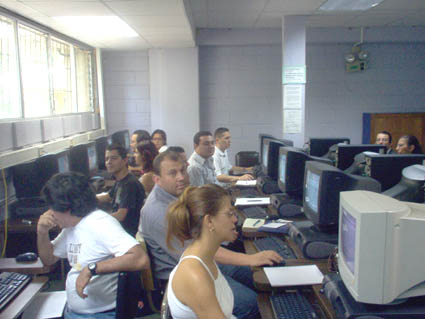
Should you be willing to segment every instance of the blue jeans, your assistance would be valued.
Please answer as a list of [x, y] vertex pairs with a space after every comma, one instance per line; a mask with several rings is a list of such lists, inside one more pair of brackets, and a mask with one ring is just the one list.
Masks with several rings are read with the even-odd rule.
[[228, 282], [234, 296], [234, 304], [233, 315], [240, 319], [258, 319], [260, 316], [257, 301], [257, 295], [254, 290], [253, 281], [253, 274], [249, 266], [236, 266], [219, 264], [219, 267], [222, 273]]
[[81, 319], [79, 318], [88, 319], [115, 319], [116, 315], [115, 310], [107, 312], [98, 313], [90, 314], [80, 314], [73, 312], [66, 306], [65, 308], [64, 317], [66, 319]]

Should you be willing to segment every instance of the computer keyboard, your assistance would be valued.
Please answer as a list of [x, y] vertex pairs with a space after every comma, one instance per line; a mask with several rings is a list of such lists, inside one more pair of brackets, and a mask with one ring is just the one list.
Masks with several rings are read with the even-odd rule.
[[270, 300], [274, 314], [276, 319], [315, 319], [319, 317], [308, 300], [301, 294], [297, 291], [298, 292], [284, 293], [270, 296]]
[[5, 308], [6, 305], [30, 282], [32, 277], [29, 275], [12, 272], [2, 272], [0, 275], [0, 311]]
[[287, 243], [283, 242], [281, 239], [274, 237], [263, 237], [265, 238], [261, 238], [254, 240], [254, 244], [256, 248], [260, 251], [269, 250], [273, 250], [277, 252], [279, 254], [285, 259], [297, 259], [297, 258], [294, 252]]
[[242, 209], [242, 211], [246, 218], [260, 218], [258, 219], [266, 218], [268, 215], [265, 210], [266, 209], [256, 206], [250, 206], [252, 207], [247, 207]]
[[244, 189], [240, 190], [240, 193], [239, 197], [244, 197], [255, 196], [255, 197], [259, 196], [259, 193], [256, 188], [246, 188], [248, 189]]

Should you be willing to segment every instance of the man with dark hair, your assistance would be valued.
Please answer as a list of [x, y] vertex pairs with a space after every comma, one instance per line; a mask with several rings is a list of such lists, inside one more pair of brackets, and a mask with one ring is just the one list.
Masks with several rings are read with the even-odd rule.
[[[239, 180], [251, 180], [255, 178], [250, 174], [245, 174], [241, 176], [230, 176], [229, 174], [230, 170], [244, 169], [242, 167], [232, 166], [228, 158], [227, 150], [231, 144], [231, 136], [229, 130], [226, 128], [221, 127], [221, 128], [216, 129], [214, 136], [215, 138], [215, 151], [213, 156], [216, 176], [218, 181], [221, 186], [224, 186], [228, 183], [235, 182]], [[253, 168], [248, 168], [251, 170]]]
[[[37, 225], [37, 243], [39, 255], [44, 265], [52, 265], [60, 258], [67, 258], [71, 267], [66, 280], [67, 306], [65, 313], [65, 319], [84, 318], [115, 318], [118, 272], [123, 271], [136, 271], [149, 267], [149, 258], [135, 239], [125, 232], [116, 219], [104, 212], [96, 209], [96, 197], [89, 185], [88, 178], [79, 173], [72, 172], [54, 175], [43, 188], [42, 193], [49, 207], [48, 211], [41, 215]], [[59, 235], [51, 242], [49, 236], [49, 231], [57, 226], [62, 229]]]
[[194, 137], [194, 151], [190, 157], [188, 161], [189, 165], [188, 169], [188, 173], [190, 178], [190, 184], [194, 186], [201, 186], [205, 184], [212, 183], [217, 183], [214, 164], [213, 156], [215, 148], [214, 147], [214, 140], [211, 133], [208, 131], [201, 131], [196, 133]]
[[146, 140], [149, 141], [151, 140], [150, 134], [145, 130], [138, 130], [134, 131], [131, 137], [131, 141], [130, 144], [132, 152], [135, 152], [136, 146], [139, 143]]
[[[140, 223], [139, 230], [147, 245], [152, 258], [152, 270], [155, 278], [159, 280], [161, 287], [165, 288], [170, 273], [179, 261], [182, 253], [190, 242], [186, 241], [183, 246], [179, 243], [175, 245], [176, 250], [171, 250], [167, 247], [166, 240], [167, 226], [166, 215], [168, 206], [178, 198], [189, 184], [189, 177], [186, 170], [186, 165], [177, 154], [167, 150], [156, 157], [154, 161], [154, 177], [155, 185], [140, 213]], [[273, 251], [265, 251], [250, 255], [239, 253], [220, 247], [215, 257], [223, 274], [228, 282], [233, 292], [235, 301], [234, 314], [238, 319], [249, 318], [259, 318], [255, 291], [254, 293], [252, 272], [249, 266], [271, 265], [275, 262], [279, 262], [283, 259]]]
[[392, 137], [391, 134], [387, 131], [382, 131], [377, 134], [375, 144], [383, 145], [386, 146], [386, 154], [393, 154], [397, 153], [391, 148], [392, 141]]
[[160, 129], [157, 129], [153, 131], [152, 136], [151, 135], [152, 142], [156, 147], [159, 153], [164, 152], [169, 147], [165, 144], [167, 144], [167, 137], [165, 131]]
[[187, 156], [183, 147], [177, 146], [171, 146], [167, 149], [172, 152], [178, 153], [181, 158], [183, 162], [187, 163], [188, 166], [189, 164], [187, 162]]
[[116, 182], [111, 190], [107, 193], [97, 195], [98, 201], [105, 203], [112, 203], [112, 215], [120, 221], [123, 227], [130, 235], [135, 236], [137, 230], [139, 219], [139, 213], [145, 198], [145, 192], [142, 185], [137, 178], [128, 171], [127, 164], [128, 160], [126, 150], [122, 146], [115, 144], [107, 146], [105, 157], [105, 165], [109, 173], [112, 174]]

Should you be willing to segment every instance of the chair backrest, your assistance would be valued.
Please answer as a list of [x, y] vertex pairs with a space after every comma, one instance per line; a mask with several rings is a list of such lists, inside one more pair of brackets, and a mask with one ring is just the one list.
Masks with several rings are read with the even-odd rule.
[[160, 318], [163, 319], [172, 319], [171, 313], [168, 304], [167, 293], [168, 287], [167, 287], [164, 293], [164, 294], [161, 305], [161, 309]]
[[[141, 278], [144, 290], [151, 291], [155, 289], [154, 280], [152, 272], [151, 267], [147, 269], [142, 270], [141, 274]], [[142, 247], [146, 254], [149, 254], [146, 243], [145, 243], [144, 239], [141, 235], [139, 231], [136, 234], [136, 239]]]
[[116, 304], [116, 319], [131, 319], [136, 317], [138, 310], [138, 303], [140, 299], [140, 293], [142, 289], [140, 278], [140, 274], [139, 270], [134, 272], [120, 272], [118, 279], [117, 295]]
[[255, 151], [241, 151], [236, 154], [235, 159], [235, 164], [236, 166], [247, 167], [251, 167], [260, 164], [259, 153]]

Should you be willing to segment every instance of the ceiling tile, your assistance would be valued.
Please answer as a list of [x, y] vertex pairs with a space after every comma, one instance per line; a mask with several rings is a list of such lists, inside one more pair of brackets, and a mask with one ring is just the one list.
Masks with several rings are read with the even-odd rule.
[[317, 10], [326, 0], [304, 0], [300, 1], [300, 0], [296, 1], [290, 0], [270, 0], [263, 11], [268, 12], [278, 12], [282, 13], [289, 12], [303, 12], [307, 14], [311, 13]]
[[141, 16], [119, 16], [125, 21], [132, 26], [141, 27], [188, 27], [189, 25], [187, 19], [183, 16], [145, 16], [139, 15]]
[[375, 13], [367, 13], [360, 15], [354, 19], [350, 20], [345, 23], [345, 26], [354, 26], [358, 27], [365, 26], [363, 27], [372, 26], [379, 26], [388, 25], [399, 20], [400, 20], [400, 14], [398, 13], [386, 13], [388, 14], [382, 13], [383, 14]]
[[116, 1], [104, 2], [108, 6], [118, 14], [121, 15], [134, 15], [157, 16], [184, 15], [185, 13], [183, 4], [181, 0], [142, 0], [120, 1]]
[[51, 1], [36, 1], [26, 2], [25, 5], [39, 12], [51, 17], [58, 16], [97, 16], [114, 15], [111, 11], [100, 2], [75, 2], [71, 1], [56, 0], [53, 6]]

